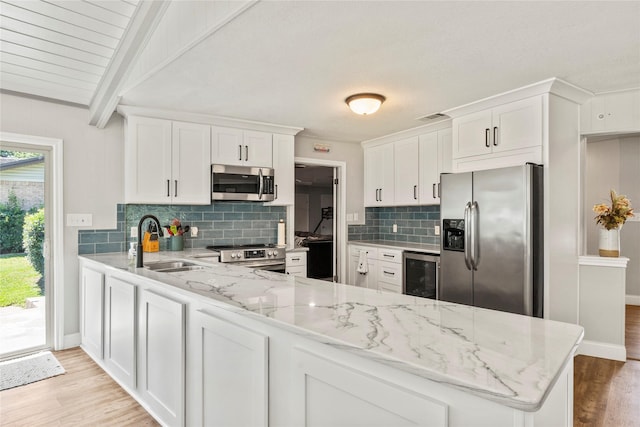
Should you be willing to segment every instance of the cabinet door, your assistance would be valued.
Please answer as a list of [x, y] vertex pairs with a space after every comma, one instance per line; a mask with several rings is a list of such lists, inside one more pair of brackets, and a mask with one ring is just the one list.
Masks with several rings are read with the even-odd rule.
[[419, 179], [419, 165], [421, 165], [419, 155], [419, 140], [417, 136], [394, 142], [394, 183], [395, 187], [394, 189], [395, 205], [415, 205], [419, 203], [420, 180]]
[[[438, 175], [442, 173], [453, 173], [452, 162], [452, 129], [445, 129], [438, 132]], [[438, 183], [440, 178], [438, 177]]]
[[140, 344], [139, 348], [140, 358], [139, 363], [140, 370], [138, 390], [144, 402], [164, 425], [180, 426], [184, 425], [185, 383], [185, 305], [150, 290], [142, 290], [141, 295], [141, 301], [139, 315], [139, 336]]
[[211, 126], [189, 123], [173, 122], [172, 155], [172, 174], [171, 191], [173, 204], [211, 204], [211, 199], [210, 153], [211, 147], [210, 132]]
[[349, 271], [349, 284], [355, 286], [373, 289], [377, 289], [377, 261], [373, 259], [368, 259], [367, 266], [367, 274], [362, 274], [357, 271], [359, 256], [351, 256], [351, 259]]
[[244, 165], [244, 150], [243, 131], [240, 129], [211, 126], [211, 164], [236, 165]]
[[82, 348], [95, 358], [99, 359], [103, 359], [103, 346], [104, 316], [103, 312], [104, 300], [104, 274], [90, 268], [83, 267], [81, 274], [81, 311], [82, 317], [81, 332]]
[[492, 152], [499, 152], [524, 148], [541, 146], [543, 138], [542, 119], [542, 113], [543, 103], [542, 96], [536, 96], [534, 97], [510, 103], [493, 109], [492, 148]]
[[130, 203], [169, 203], [171, 199], [171, 190], [172, 168], [171, 155], [172, 125], [170, 121], [140, 117], [128, 117], [127, 122], [127, 131], [125, 145], [125, 202]]
[[105, 349], [104, 360], [110, 374], [132, 389], [136, 387], [136, 321], [135, 317], [136, 311], [136, 289], [134, 285], [112, 277], [107, 277], [105, 281]]
[[438, 132], [433, 132], [425, 135], [420, 135], [419, 140], [420, 185], [420, 203], [428, 205], [431, 204], [439, 204], [440, 200], [438, 190], [439, 182], [438, 161], [439, 157], [438, 144]]
[[195, 410], [190, 411], [189, 425], [208, 426], [268, 426], [268, 337], [250, 330], [204, 311], [197, 311], [193, 318], [193, 324], [190, 328], [194, 345], [194, 370], [192, 378], [197, 378], [190, 399], [196, 399]]
[[453, 134], [452, 155], [454, 159], [491, 153], [492, 115], [491, 110], [485, 110], [479, 112], [466, 115], [452, 120]]
[[371, 370], [363, 371], [361, 366], [342, 361], [338, 362], [310, 349], [295, 347], [292, 356], [292, 419], [290, 425], [311, 427], [318, 426], [421, 426], [444, 427], [448, 425], [448, 404], [397, 384], [390, 383]]
[[275, 182], [275, 197], [274, 201], [266, 204], [276, 206], [293, 205], [295, 198], [295, 182], [294, 137], [290, 135], [283, 135], [273, 134], [273, 166], [275, 173], [274, 184]]
[[640, 90], [633, 90], [628, 91], [598, 95], [591, 100], [592, 105], [590, 121], [591, 131], [608, 131], [612, 132], [631, 131], [637, 131], [640, 127]]
[[273, 167], [273, 145], [272, 134], [264, 132], [250, 131], [244, 131], [244, 150], [243, 157], [245, 165], [250, 166]]
[[391, 143], [378, 146], [365, 148], [365, 206], [389, 206], [394, 205], [395, 180], [394, 171], [394, 144]]

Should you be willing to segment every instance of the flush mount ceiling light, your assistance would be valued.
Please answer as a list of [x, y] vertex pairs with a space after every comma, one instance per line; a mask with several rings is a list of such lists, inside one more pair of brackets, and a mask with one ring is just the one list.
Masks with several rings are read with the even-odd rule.
[[367, 115], [375, 113], [380, 108], [381, 104], [385, 101], [385, 97], [381, 95], [372, 93], [361, 93], [349, 96], [345, 101], [349, 107], [354, 113], [362, 115]]

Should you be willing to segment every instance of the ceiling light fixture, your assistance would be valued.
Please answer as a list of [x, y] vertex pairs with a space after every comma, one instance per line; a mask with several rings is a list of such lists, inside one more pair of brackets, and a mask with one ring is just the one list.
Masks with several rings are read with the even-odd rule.
[[354, 113], [362, 115], [367, 115], [375, 113], [380, 107], [386, 98], [382, 95], [371, 93], [361, 93], [349, 96], [345, 101], [349, 107]]

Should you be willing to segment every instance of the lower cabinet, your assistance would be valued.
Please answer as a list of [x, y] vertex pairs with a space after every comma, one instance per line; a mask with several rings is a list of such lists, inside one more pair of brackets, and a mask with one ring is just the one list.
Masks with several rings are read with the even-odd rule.
[[381, 378], [376, 378], [375, 373], [362, 371], [356, 366], [340, 363], [302, 348], [295, 348], [293, 358], [294, 363], [291, 395], [293, 399], [293, 425], [302, 426], [424, 426], [443, 427], [448, 425], [448, 405], [395, 384], [391, 384]]
[[107, 275], [105, 282], [105, 299], [104, 303], [105, 311], [104, 344], [104, 362], [110, 373], [118, 379], [122, 384], [132, 388], [136, 388], [136, 310], [136, 285]]
[[303, 277], [307, 277], [307, 253], [304, 251], [299, 251], [295, 252], [288, 252], [286, 255], [286, 274]]
[[184, 426], [185, 416], [185, 304], [149, 289], [143, 289], [140, 296], [141, 302], [139, 310], [139, 356], [138, 361], [139, 375], [138, 390], [143, 401], [163, 425]]
[[104, 306], [104, 273], [90, 268], [85, 267], [81, 269], [80, 277], [81, 295], [81, 340], [83, 349], [93, 357], [99, 359], [103, 358]]
[[239, 426], [268, 426], [268, 337], [221, 318], [206, 310], [197, 310], [191, 318], [190, 335], [190, 378], [189, 399], [190, 415], [187, 424], [194, 426]]
[[[375, 248], [350, 245], [348, 253], [349, 253], [349, 263], [348, 284], [355, 286], [373, 289], [378, 289], [377, 274], [378, 269], [377, 264], [377, 251]], [[360, 262], [360, 253], [362, 252], [366, 253], [367, 259], [367, 267], [365, 272], [358, 271], [358, 267]]]
[[[387, 292], [398, 293], [402, 293], [403, 272], [402, 265], [402, 251], [397, 249], [377, 248], [369, 246], [349, 245], [349, 277], [348, 284], [356, 286], [379, 290]], [[360, 260], [360, 255], [363, 251], [367, 257], [367, 273], [358, 272], [358, 267]]]

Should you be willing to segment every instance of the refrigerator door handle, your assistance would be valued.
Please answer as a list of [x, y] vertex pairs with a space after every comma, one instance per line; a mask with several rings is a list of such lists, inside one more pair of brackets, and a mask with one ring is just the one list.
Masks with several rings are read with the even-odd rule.
[[474, 201], [471, 205], [470, 209], [471, 223], [471, 229], [470, 233], [471, 237], [471, 265], [476, 272], [480, 262], [479, 240], [478, 232], [479, 224], [478, 220], [479, 216], [479, 211], [477, 202]]
[[471, 243], [472, 245], [471, 236], [471, 232], [470, 228], [471, 220], [470, 222], [471, 214], [471, 202], [468, 202], [465, 207], [464, 214], [464, 221], [465, 225], [464, 230], [464, 258], [465, 264], [468, 270], [472, 271], [473, 269], [471, 262]]

